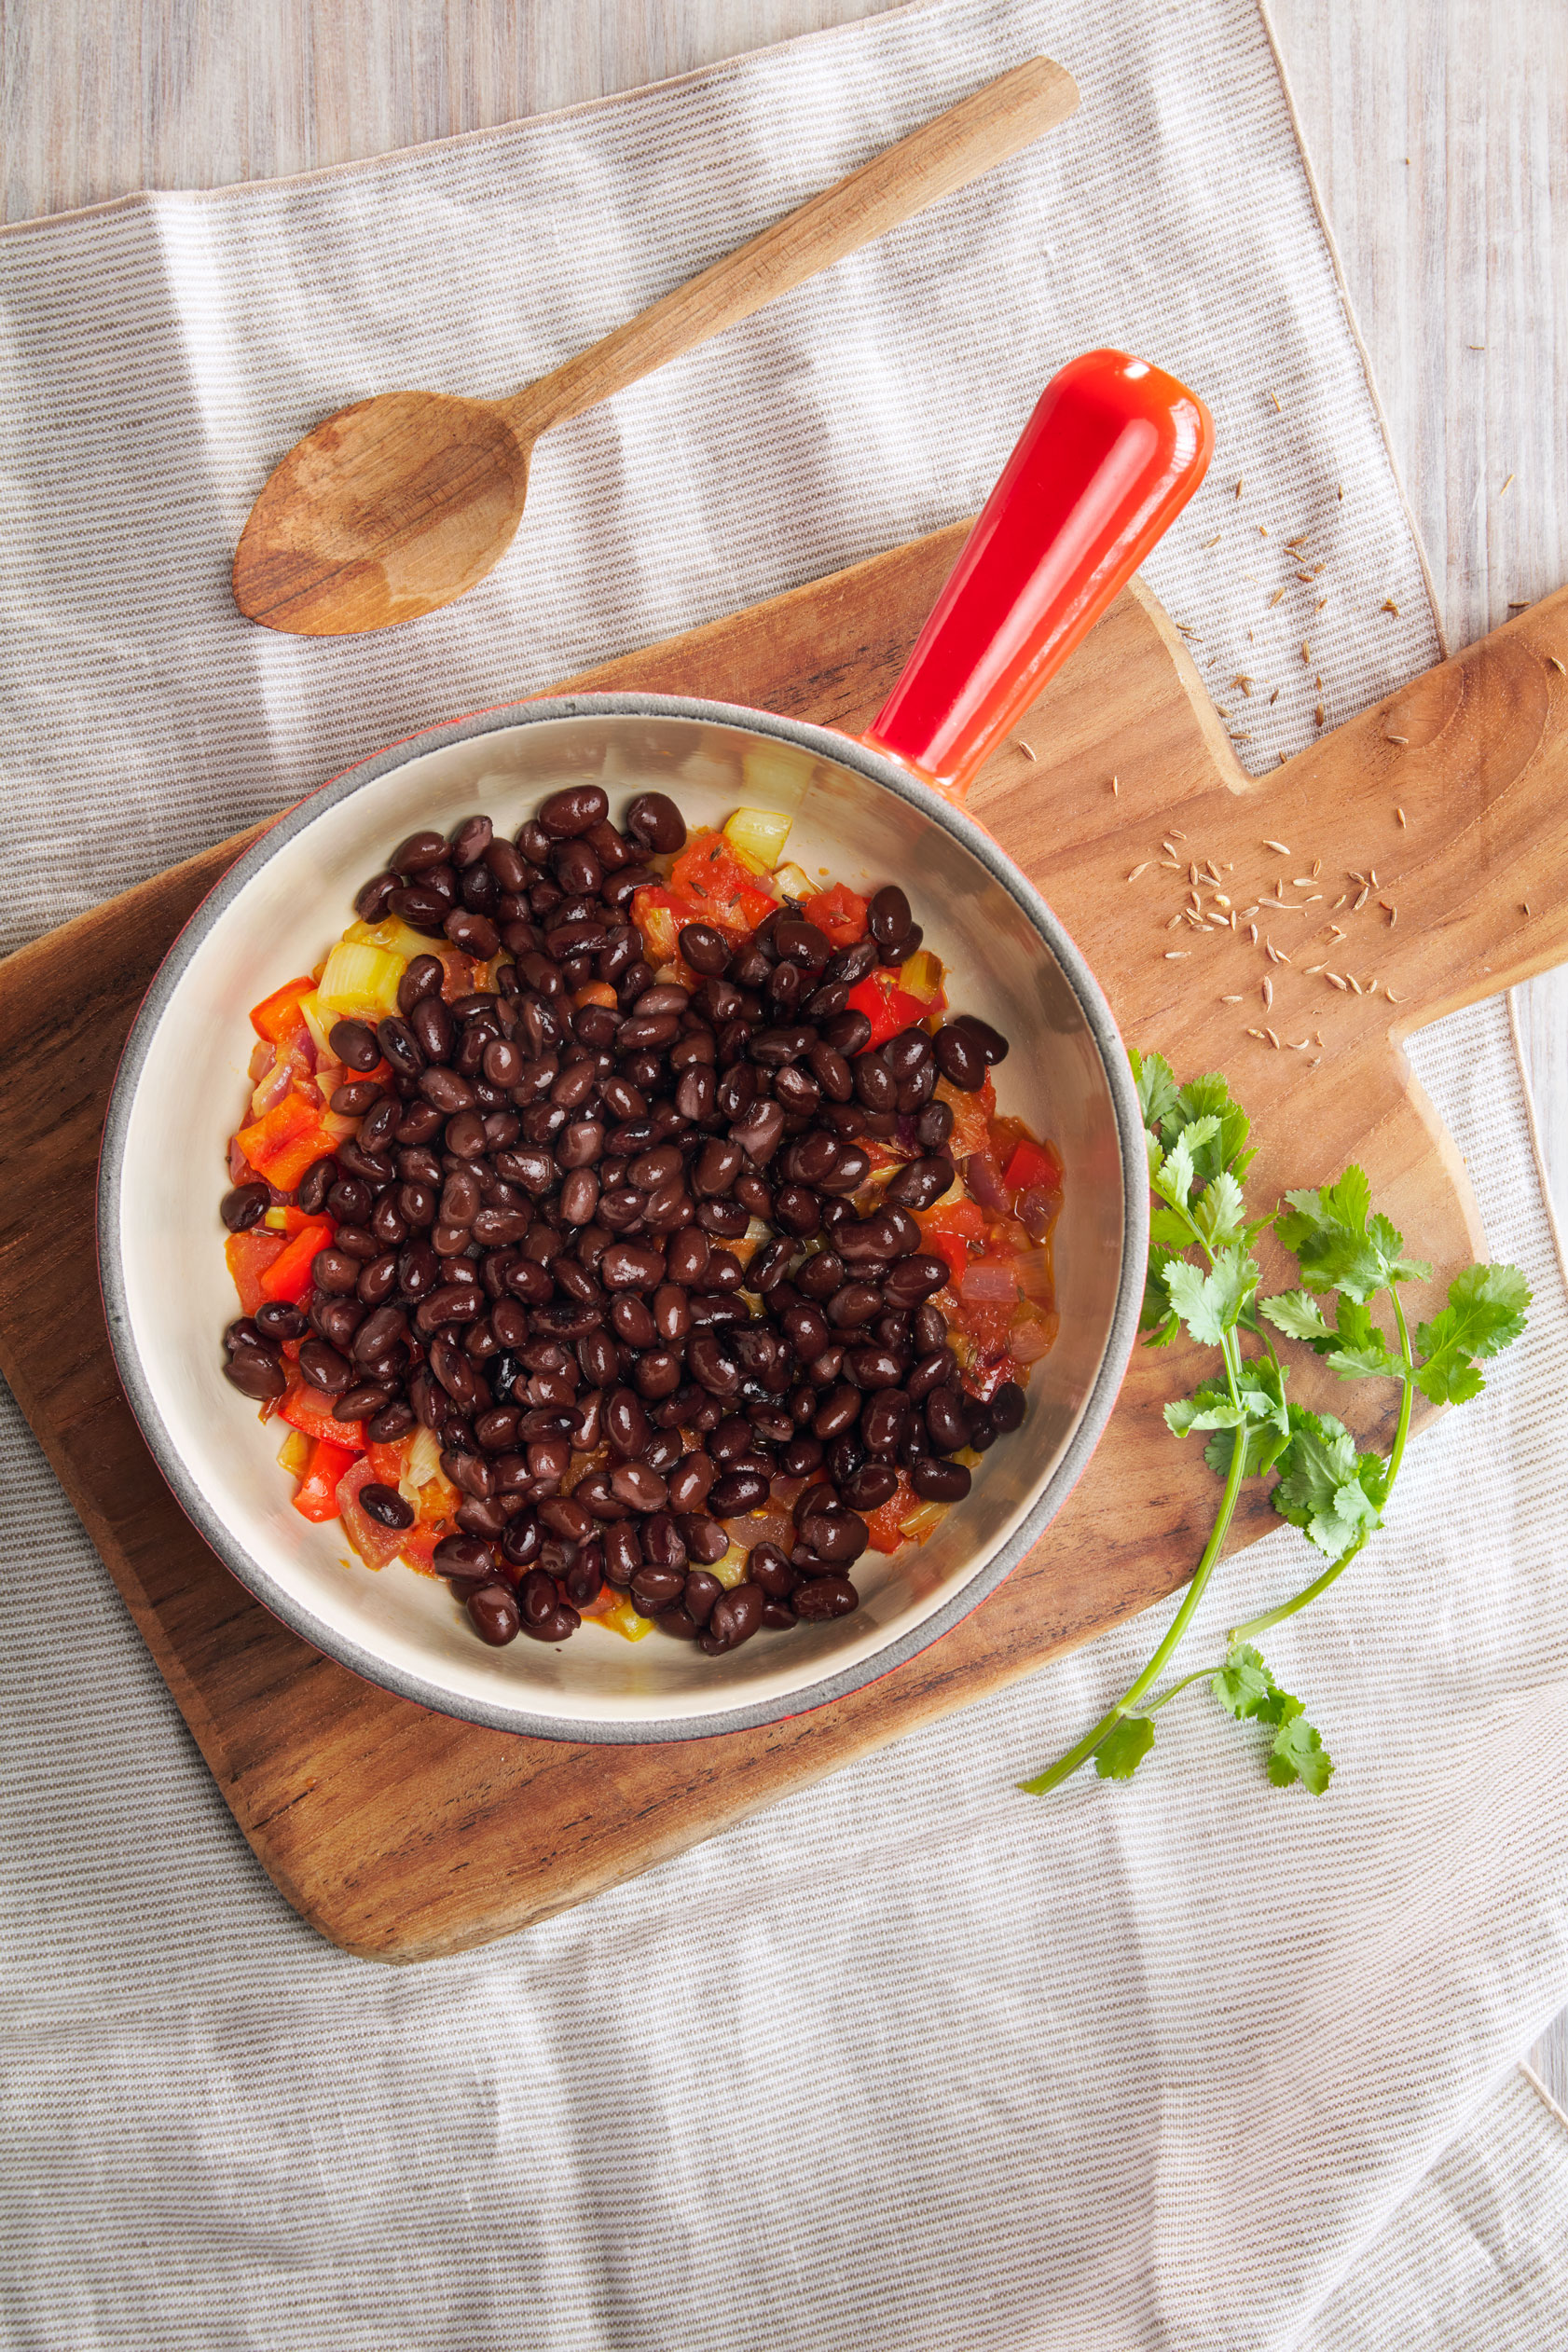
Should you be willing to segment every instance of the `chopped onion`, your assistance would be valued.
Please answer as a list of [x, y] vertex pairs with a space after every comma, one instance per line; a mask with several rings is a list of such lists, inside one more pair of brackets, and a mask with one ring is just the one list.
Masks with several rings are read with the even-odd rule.
[[1040, 1319], [1030, 1317], [1017, 1324], [1009, 1334], [1008, 1351], [1017, 1364], [1025, 1365], [1038, 1361], [1049, 1352], [1053, 1335]]
[[982, 1208], [1005, 1214], [1009, 1208], [1009, 1199], [994, 1159], [988, 1151], [976, 1151], [970, 1156], [966, 1169], [966, 1181], [969, 1194]]
[[1022, 1192], [1017, 1203], [1016, 1215], [1036, 1244], [1045, 1243], [1062, 1203], [1062, 1194], [1043, 1187], [1033, 1187]]
[[251, 1115], [254, 1122], [283, 1100], [289, 1092], [295, 1073], [289, 1061], [284, 1058], [278, 1060], [255, 1088], [251, 1097]]
[[1017, 1278], [1012, 1261], [982, 1258], [971, 1261], [963, 1272], [959, 1286], [965, 1304], [1013, 1304], [1018, 1295]]

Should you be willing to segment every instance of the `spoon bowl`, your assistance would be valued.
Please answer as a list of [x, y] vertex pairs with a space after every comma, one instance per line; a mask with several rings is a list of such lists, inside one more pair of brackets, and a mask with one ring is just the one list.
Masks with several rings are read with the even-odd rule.
[[277, 465], [251, 511], [233, 562], [233, 598], [245, 618], [283, 632], [318, 636], [364, 633], [415, 619], [459, 598], [503, 557], [522, 516], [531, 445], [541, 432], [586, 409], [758, 309], [1026, 145], [1078, 105], [1072, 77], [1049, 60], [1035, 57], [987, 85], [673, 291], [566, 364], [501, 402], [412, 391], [390, 392], [341, 409], [321, 422]]
[[420, 617], [457, 599], [489, 572], [506, 553], [523, 513], [532, 437], [515, 429], [505, 405], [420, 392], [393, 392], [354, 404], [324, 419], [278, 464], [252, 511], [234, 558], [235, 601], [249, 619], [289, 633], [321, 636], [369, 632]]

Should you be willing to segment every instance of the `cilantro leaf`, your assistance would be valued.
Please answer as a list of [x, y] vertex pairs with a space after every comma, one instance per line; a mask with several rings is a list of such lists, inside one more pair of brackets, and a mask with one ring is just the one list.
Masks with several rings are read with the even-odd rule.
[[1204, 1430], [1232, 1429], [1247, 1422], [1250, 1416], [1245, 1405], [1239, 1407], [1223, 1395], [1214, 1402], [1202, 1401], [1198, 1396], [1167, 1403], [1162, 1410], [1167, 1426], [1176, 1435], [1184, 1435], [1192, 1429]]
[[1359, 1456], [1349, 1432], [1334, 1415], [1317, 1415], [1299, 1407], [1290, 1407], [1290, 1442], [1279, 1460], [1282, 1475], [1271, 1499], [1279, 1514], [1304, 1531], [1312, 1542], [1331, 1560], [1339, 1559], [1363, 1530], [1370, 1531], [1381, 1523], [1381, 1505], [1385, 1496], [1382, 1476], [1384, 1466], [1381, 1455]]
[[1479, 1392], [1485, 1383], [1470, 1359], [1495, 1355], [1522, 1332], [1531, 1293], [1520, 1270], [1503, 1265], [1475, 1265], [1463, 1271], [1449, 1287], [1449, 1303], [1431, 1323], [1419, 1326], [1416, 1343], [1425, 1360], [1415, 1373], [1416, 1384], [1434, 1403], [1461, 1402]]
[[1245, 1231], [1245, 1204], [1241, 1186], [1228, 1169], [1222, 1169], [1210, 1181], [1193, 1211], [1194, 1219], [1205, 1242], [1213, 1248], [1239, 1240]]
[[1315, 1300], [1303, 1291], [1298, 1290], [1259, 1299], [1258, 1311], [1289, 1337], [1312, 1342], [1332, 1343], [1332, 1334]]
[[1129, 1056], [1135, 1078], [1141, 1115], [1146, 1128], [1157, 1127], [1176, 1105], [1177, 1093], [1174, 1075], [1168, 1063], [1158, 1052], [1141, 1056], [1135, 1049]]
[[1096, 1773], [1100, 1778], [1129, 1781], [1155, 1743], [1155, 1726], [1148, 1716], [1130, 1715], [1121, 1718], [1093, 1752]]
[[1221, 1668], [1211, 1677], [1211, 1687], [1217, 1701], [1238, 1721], [1256, 1716], [1275, 1688], [1273, 1678], [1256, 1647], [1245, 1643], [1232, 1649]]
[[1175, 1207], [1162, 1205], [1153, 1209], [1150, 1219], [1150, 1242], [1168, 1254], [1179, 1254], [1192, 1245], [1192, 1233], [1187, 1220]]
[[1312, 1291], [1340, 1289], [1360, 1303], [1395, 1283], [1425, 1277], [1432, 1270], [1422, 1261], [1404, 1259], [1402, 1238], [1385, 1217], [1367, 1215], [1370, 1193], [1364, 1172], [1354, 1166], [1346, 1169], [1335, 1184], [1310, 1190], [1292, 1190], [1285, 1195], [1288, 1207], [1276, 1218], [1275, 1231], [1282, 1243], [1298, 1259], [1305, 1287]]
[[1297, 1781], [1312, 1794], [1324, 1794], [1335, 1768], [1318, 1733], [1299, 1712], [1284, 1724], [1277, 1734], [1267, 1765], [1269, 1778], [1275, 1786], [1286, 1787]]
[[1177, 1207], [1186, 1207], [1197, 1175], [1193, 1158], [1194, 1146], [1205, 1144], [1217, 1130], [1217, 1121], [1207, 1120], [1195, 1122], [1178, 1132], [1160, 1166], [1151, 1176], [1152, 1188], [1165, 1200]]
[[1213, 1272], [1205, 1275], [1200, 1268], [1186, 1260], [1172, 1260], [1163, 1270], [1163, 1281], [1168, 1296], [1195, 1342], [1219, 1346], [1225, 1333], [1235, 1327], [1242, 1312], [1256, 1291], [1259, 1272], [1255, 1260], [1232, 1246], [1218, 1252]]

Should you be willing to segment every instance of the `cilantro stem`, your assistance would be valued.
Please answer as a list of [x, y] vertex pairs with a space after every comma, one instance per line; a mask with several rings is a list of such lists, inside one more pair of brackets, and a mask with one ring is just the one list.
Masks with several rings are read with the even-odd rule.
[[1220, 1554], [1245, 1473], [1245, 1462], [1249, 1431], [1245, 1425], [1236, 1431], [1231, 1465], [1216, 1521], [1186, 1596], [1166, 1634], [1142, 1672], [1124, 1695], [1075, 1747], [1041, 1774], [1017, 1784], [1027, 1794], [1045, 1794], [1061, 1783], [1083, 1764], [1123, 1716], [1135, 1711], [1137, 1701], [1151, 1688], [1184, 1635]]

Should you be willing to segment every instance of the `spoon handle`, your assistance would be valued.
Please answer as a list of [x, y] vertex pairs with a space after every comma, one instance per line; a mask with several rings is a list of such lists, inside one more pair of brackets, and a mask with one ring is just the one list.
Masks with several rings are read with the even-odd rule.
[[1018, 151], [1072, 113], [1078, 103], [1077, 86], [1065, 68], [1038, 56], [998, 77], [795, 210], [555, 371], [498, 406], [531, 435], [582, 412], [752, 312]]

